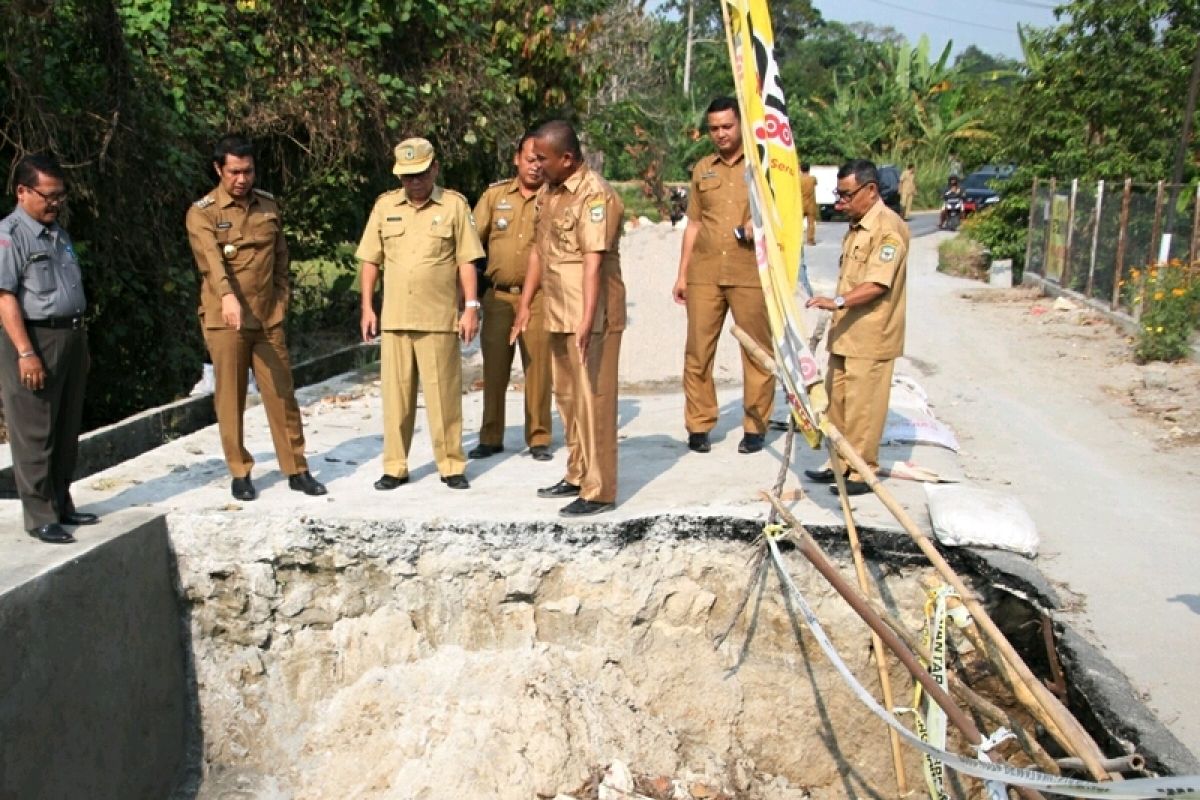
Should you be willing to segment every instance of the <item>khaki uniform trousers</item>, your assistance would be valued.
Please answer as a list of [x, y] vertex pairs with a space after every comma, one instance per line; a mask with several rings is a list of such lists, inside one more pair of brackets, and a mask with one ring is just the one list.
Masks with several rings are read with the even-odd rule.
[[32, 347], [42, 361], [47, 375], [43, 388], [35, 391], [22, 385], [18, 353], [7, 334], [0, 334], [0, 390], [9, 437], [15, 484], [22, 505], [25, 529], [30, 530], [59, 521], [61, 516], [76, 512], [69, 489], [75, 470], [87, 374], [90, 366], [86, 332], [81, 329], [54, 329], [26, 326]]
[[408, 455], [413, 437], [419, 385], [424, 389], [426, 415], [438, 472], [443, 477], [465, 474], [466, 460], [462, 445], [462, 380], [461, 353], [457, 334], [452, 332], [435, 332], [386, 330], [382, 332], [381, 369], [384, 423], [383, 472], [389, 475], [403, 478], [409, 474]]
[[912, 193], [901, 193], [901, 201], [903, 216], [903, 218], [907, 220], [909, 218], [910, 212], [914, 197]]
[[[506, 393], [516, 348], [507, 343], [521, 296], [492, 288], [485, 293], [483, 300], [483, 320], [480, 334], [484, 377], [483, 418], [479, 436], [479, 443], [495, 447], [503, 446], [505, 425]], [[528, 327], [518, 340], [525, 377], [525, 442], [528, 447], [549, 446], [551, 439], [551, 372], [549, 335], [545, 328], [541, 293], [533, 299]]]
[[[877, 469], [879, 448], [886, 421], [895, 359], [880, 360], [842, 356], [830, 354], [825, 386], [829, 399], [828, 417], [853, 448], [872, 469]], [[850, 479], [863, 480], [851, 471]]]
[[[728, 311], [732, 311], [734, 322], [769, 352], [773, 349], [765, 300], [760, 287], [739, 287], [704, 284], [688, 284], [686, 293], [687, 329], [683, 382], [685, 397], [685, 423], [688, 433], [707, 433], [715, 427], [719, 413], [713, 370], [717, 346]], [[775, 390], [775, 375], [761, 367], [743, 349], [743, 428], [748, 433], [765, 434], [772, 409]]]
[[247, 370], [252, 367], [266, 414], [279, 467], [284, 474], [291, 475], [308, 470], [304, 452], [305, 444], [300, 413], [294, 393], [294, 385], [283, 324], [266, 329], [204, 329], [204, 335], [213, 366], [215, 383], [214, 404], [224, 456], [232, 477], [248, 477], [255, 462], [244, 446], [244, 413], [248, 381]]
[[554, 391], [568, 446], [568, 462], [565, 480], [580, 487], [580, 498], [597, 502], [610, 503], [617, 501], [617, 410], [618, 368], [621, 332], [592, 334], [586, 364], [581, 364], [574, 334], [551, 333], [549, 338], [552, 353]]
[[804, 218], [806, 221], [806, 234], [807, 244], [812, 245], [816, 245], [816, 232], [818, 220], [818, 209], [815, 199], [811, 201], [803, 201], [804, 211]]

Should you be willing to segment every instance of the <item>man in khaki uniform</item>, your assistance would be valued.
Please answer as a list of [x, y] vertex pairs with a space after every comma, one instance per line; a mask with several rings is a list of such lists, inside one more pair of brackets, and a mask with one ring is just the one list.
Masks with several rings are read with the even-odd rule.
[[[541, 168], [533, 149], [532, 134], [527, 134], [520, 139], [514, 158], [516, 177], [490, 185], [477, 203], [474, 212], [477, 231], [487, 250], [487, 277], [491, 285], [483, 295], [481, 346], [484, 364], [484, 410], [478, 445], [467, 454], [471, 459], [484, 458], [503, 451], [506, 393], [515, 349], [508, 339], [519, 303], [534, 234], [535, 195], [543, 182]], [[525, 440], [535, 461], [551, 460], [551, 375], [549, 337], [545, 327], [542, 296], [533, 300], [529, 325], [518, 341], [525, 377]]]
[[268, 421], [280, 470], [287, 474], [289, 488], [316, 497], [327, 491], [308, 471], [300, 413], [297, 405], [283, 323], [289, 299], [289, 258], [278, 207], [272, 195], [255, 188], [255, 159], [252, 144], [240, 136], [226, 136], [216, 144], [213, 165], [219, 179], [218, 186], [191, 206], [185, 219], [191, 248], [202, 277], [200, 314], [216, 380], [214, 402], [225, 460], [233, 477], [231, 491], [236, 500], [253, 501], [258, 495], [249, 477], [254, 461], [242, 442], [248, 366], [253, 368]]
[[907, 221], [910, 215], [911, 208], [917, 189], [915, 178], [914, 164], [909, 163], [901, 174], [899, 184], [899, 190], [903, 214], [903, 218]]
[[571, 518], [614, 509], [617, 492], [617, 389], [619, 348], [626, 321], [626, 301], [618, 248], [624, 211], [623, 204], [611, 187], [584, 163], [577, 134], [567, 122], [551, 120], [534, 133], [534, 148], [547, 181], [537, 196], [535, 241], [510, 342], [529, 329], [533, 300], [541, 288], [545, 291], [545, 313], [553, 360], [553, 385], [569, 451], [566, 476], [553, 486], [537, 490], [543, 498], [577, 497], [558, 513]]
[[[435, 458], [442, 482], [454, 489], [470, 488], [464, 473], [466, 461], [462, 446], [462, 378], [459, 339], [469, 343], [480, 328], [474, 261], [484, 255], [466, 199], [461, 194], [435, 185], [439, 168], [432, 145], [422, 137], [403, 140], [394, 150], [396, 173], [403, 188], [384, 193], [376, 201], [355, 255], [362, 261], [360, 329], [365, 342], [380, 334], [384, 428], [383, 475], [373, 484], [378, 491], [393, 490], [409, 481], [408, 455], [414, 430], [418, 383], [424, 388], [427, 416]], [[381, 270], [384, 276], [382, 315], [377, 317], [373, 303], [374, 290]], [[458, 300], [460, 289], [465, 303], [460, 317]]]
[[[910, 230], [900, 217], [885, 206], [879, 195], [878, 173], [873, 162], [855, 159], [842, 166], [838, 173], [838, 205], [847, 215], [851, 224], [843, 242], [836, 297], [813, 297], [805, 304], [833, 312], [829, 341], [830, 360], [826, 379], [830, 420], [872, 469], [878, 468], [878, 450], [885, 423], [895, 358], [903, 354], [906, 310], [906, 264]], [[846, 483], [848, 495], [863, 494], [871, 490], [862, 477], [851, 471]], [[836, 479], [831, 467], [804, 471], [811, 480], [830, 483]]]
[[[713, 373], [716, 350], [727, 312], [732, 311], [735, 322], [769, 352], [772, 347], [768, 316], [754, 253], [738, 106], [732, 97], [720, 97], [713, 100], [706, 112], [706, 124], [718, 153], [701, 159], [693, 169], [687, 213], [688, 223], [684, 233], [677, 279], [673, 289], [674, 302], [687, 306], [687, 332], [683, 380], [688, 448], [706, 454], [711, 448], [709, 433], [717, 422], [719, 411]], [[761, 451], [774, 399], [775, 375], [762, 368], [743, 350], [743, 437], [738, 449], [742, 454]]]
[[818, 216], [818, 206], [816, 196], [817, 179], [811, 174], [811, 168], [809, 163], [805, 162], [800, 165], [801, 172], [800, 179], [800, 186], [803, 212], [805, 223], [807, 244], [816, 245], [816, 232]]

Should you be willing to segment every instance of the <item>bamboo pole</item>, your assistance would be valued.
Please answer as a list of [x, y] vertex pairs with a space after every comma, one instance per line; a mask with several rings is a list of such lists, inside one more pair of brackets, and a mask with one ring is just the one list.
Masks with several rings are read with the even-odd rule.
[[1094, 279], [1097, 257], [1098, 242], [1102, 215], [1105, 181], [1101, 179], [1097, 181], [1096, 202], [1094, 210], [1094, 221], [1092, 231], [1092, 239], [1090, 251], [1089, 268], [1086, 286], [1086, 293], [1087, 297], [1093, 297]]
[[[1011, 715], [973, 690], [967, 683], [947, 668], [948, 684], [951, 693], [981, 716], [989, 720], [994, 724], [1005, 727], [1012, 731], [1021, 745], [1037, 765], [1049, 774], [1060, 775], [1061, 769], [1057, 762], [1051, 758], [1034, 736], [1024, 729], [1023, 725]], [[932, 655], [915, 634], [899, 621], [892, 618], [889, 612], [874, 598], [868, 598], [873, 608], [919, 658], [928, 663], [932, 663]]]
[[[856, 526], [853, 519], [846, 490], [843, 466], [834, 449], [829, 447], [830, 462], [838, 487], [841, 506], [848, 533], [859, 589], [865, 597], [871, 598], [871, 582], [866, 570]], [[887, 660], [882, 640], [872, 631], [871, 639], [885, 708], [890, 712], [894, 712], [895, 706]], [[888, 727], [893, 764], [899, 796], [907, 795], [909, 791], [901, 750], [899, 735], [895, 730]]]
[[[942, 577], [958, 594], [986, 636], [1036, 699], [1029, 711], [1054, 721], [1054, 727], [1049, 730], [1062, 747], [1082, 759], [1095, 780], [1105, 780], [1111, 776], [1101, 767], [1102, 752], [1078, 722], [1029, 669], [977, 599], [895, 498], [832, 423], [825, 418], [822, 429], [840, 455], [865, 481]], [[777, 371], [774, 359], [735, 324], [731, 330], [745, 350], [765, 368], [773, 372]]]
[[1030, 269], [1032, 256], [1033, 238], [1038, 195], [1038, 187], [1039, 181], [1036, 175], [1033, 179], [1031, 192], [1030, 209], [1027, 232], [1027, 242], [1023, 269]]
[[1120, 289], [1124, 274], [1124, 263], [1128, 237], [1128, 226], [1132, 187], [1132, 179], [1127, 177], [1124, 182], [1119, 224], [1118, 240], [1116, 254], [1116, 261], [1114, 273], [1113, 292], [1111, 306], [1113, 310], [1118, 309], [1120, 305]]
[[[820, 546], [776, 496], [763, 491], [762, 496], [769, 501], [779, 515], [793, 531], [798, 550], [843, 598], [867, 625], [892, 651], [929, 696], [946, 714], [948, 719], [972, 747], [980, 747], [985, 740], [976, 725], [956, 704], [894, 632], [872, 608], [866, 598], [860, 595], [841, 575]], [[1024, 796], [1044, 799], [1040, 792], [1019, 787], [1013, 787]]]

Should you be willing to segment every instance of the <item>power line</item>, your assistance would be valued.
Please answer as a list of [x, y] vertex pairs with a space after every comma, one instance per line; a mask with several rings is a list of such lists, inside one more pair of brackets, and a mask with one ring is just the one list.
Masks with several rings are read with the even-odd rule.
[[1013, 33], [1016, 27], [1006, 28], [944, 16], [888, 2], [884, 0], [869, 0], [879, 5], [906, 12], [957, 24], [1006, 33]]
[[1035, 0], [993, 0], [996, 2], [1012, 5], [1055, 11], [1061, 4], [1035, 2]]

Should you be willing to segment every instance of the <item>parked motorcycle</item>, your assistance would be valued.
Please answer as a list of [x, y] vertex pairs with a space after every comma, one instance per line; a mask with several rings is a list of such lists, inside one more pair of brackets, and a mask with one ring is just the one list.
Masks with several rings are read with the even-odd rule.
[[669, 189], [668, 197], [670, 216], [672, 224], [678, 223], [686, 214], [688, 202], [688, 189], [683, 187], [673, 187]]

